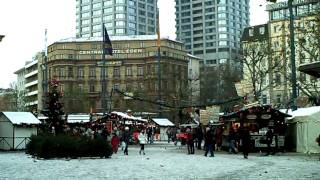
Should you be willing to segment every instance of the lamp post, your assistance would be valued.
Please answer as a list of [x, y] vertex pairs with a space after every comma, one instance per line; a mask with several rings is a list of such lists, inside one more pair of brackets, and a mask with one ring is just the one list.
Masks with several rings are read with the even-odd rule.
[[297, 94], [297, 90], [296, 73], [295, 55], [294, 36], [294, 22], [293, 5], [293, 0], [288, 0], [288, 5], [290, 16], [290, 22], [289, 26], [290, 32], [290, 51], [291, 57], [290, 55], [291, 64], [291, 68], [292, 74], [291, 72], [292, 88], [292, 99], [293, 103], [292, 106], [292, 110], [296, 110], [297, 108], [296, 104]]

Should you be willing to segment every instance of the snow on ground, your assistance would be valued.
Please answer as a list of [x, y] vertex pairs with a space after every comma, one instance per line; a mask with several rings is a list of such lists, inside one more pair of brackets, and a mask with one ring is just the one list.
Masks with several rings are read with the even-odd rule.
[[203, 156], [204, 152], [197, 150], [195, 155], [187, 155], [185, 146], [181, 150], [170, 144], [160, 145], [146, 145], [146, 155], [139, 155], [139, 146], [129, 146], [129, 155], [125, 156], [121, 151], [108, 159], [85, 158], [69, 160], [65, 159], [43, 160], [35, 159], [23, 152], [0, 152], [0, 179], [98, 179], [199, 179], [288, 179], [292, 180], [299, 179], [320, 179], [320, 162], [317, 156], [313, 156], [309, 157], [301, 154], [285, 154], [273, 156], [261, 156], [258, 154], [249, 154], [249, 159], [244, 159], [241, 154], [236, 155], [223, 152], [219, 152], [215, 153], [215, 157], [207, 157]]

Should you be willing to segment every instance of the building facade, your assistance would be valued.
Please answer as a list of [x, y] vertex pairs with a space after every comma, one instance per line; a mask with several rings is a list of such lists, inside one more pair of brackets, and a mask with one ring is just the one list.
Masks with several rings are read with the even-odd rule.
[[240, 38], [243, 29], [249, 25], [249, 0], [237, 1], [239, 0], [223, 0], [215, 1], [193, 0], [176, 0], [176, 30], [177, 40], [181, 41], [185, 44], [187, 52], [188, 51], [192, 54], [203, 58], [203, 65], [217, 65], [220, 63], [224, 63], [235, 60], [238, 56], [240, 45]]
[[[216, 101], [228, 95], [224, 93], [223, 86], [229, 86], [231, 82], [223, 81], [226, 78], [225, 75], [230, 73], [222, 73], [226, 67], [233, 71], [240, 71], [240, 39], [243, 29], [249, 25], [249, 0], [220, 0], [216, 1], [194, 0], [176, 0], [176, 32], [177, 40], [182, 41], [185, 45], [187, 51], [192, 54], [201, 58], [201, 98], [204, 103]], [[220, 91], [215, 94], [212, 93], [213, 86], [216, 86], [216, 89]], [[225, 84], [221, 84], [222, 81], [227, 83]], [[220, 79], [216, 81], [216, 83], [214, 79]], [[211, 85], [213, 81], [215, 84]], [[216, 74], [222, 74], [220, 76]]]
[[[271, 92], [272, 96], [270, 98], [271, 104], [276, 104], [283, 107], [287, 107], [291, 102], [292, 91], [291, 76], [290, 43], [289, 14], [288, 6], [287, 2], [278, 3], [267, 5], [267, 10], [269, 13], [269, 29], [270, 43], [273, 54], [271, 58], [273, 62], [278, 62], [280, 67], [273, 72], [273, 78], [275, 85]], [[319, 54], [319, 45], [314, 44], [314, 40], [320, 38], [316, 33], [320, 34], [318, 29], [313, 27], [319, 27], [319, 20], [316, 20], [319, 15], [320, 3], [318, 0], [300, 0], [293, 2], [295, 45], [295, 62], [297, 68], [301, 64], [307, 63], [315, 61], [319, 61], [317, 54]], [[298, 71], [295, 69], [297, 76], [297, 86], [298, 101], [304, 101], [314, 95], [319, 96], [320, 94], [315, 92], [318, 92], [319, 85], [314, 78], [310, 76]], [[298, 106], [304, 106], [298, 104]]]
[[[154, 35], [146, 35], [144, 36], [112, 36], [113, 56], [106, 55], [105, 69], [106, 87], [107, 91], [106, 96], [108, 110], [125, 111], [129, 108], [135, 112], [158, 112], [170, 114], [173, 121], [178, 121], [175, 112], [181, 101], [189, 98], [186, 90], [188, 85], [188, 63], [191, 58], [184, 49], [182, 43], [168, 39], [161, 39], [161, 50], [160, 63], [157, 54], [157, 37]], [[83, 113], [91, 110], [95, 112], [103, 112], [101, 99], [102, 97], [102, 88], [101, 83], [104, 76], [101, 72], [103, 67], [102, 64], [101, 37], [93, 37], [89, 39], [85, 38], [72, 39], [74, 38], [64, 40], [51, 44], [48, 48], [48, 74], [49, 80], [55, 78], [59, 81], [60, 90], [64, 92], [65, 98], [64, 107], [66, 113], [72, 112], [81, 110], [79, 108], [66, 110], [70, 106], [76, 107], [75, 101], [78, 105], [85, 101], [89, 103], [81, 105]], [[161, 103], [166, 105], [160, 110], [158, 106], [160, 95]], [[80, 93], [83, 99], [79, 101], [74, 95]], [[159, 62], [161, 75], [159, 77]], [[129, 95], [134, 97], [125, 97], [125, 95]], [[75, 102], [70, 104], [70, 99]], [[161, 83], [159, 89], [159, 78]]]
[[43, 97], [41, 80], [42, 78], [42, 71], [40, 66], [45, 56], [44, 52], [39, 52], [34, 56], [32, 61], [28, 61], [26, 62], [24, 67], [15, 72], [17, 76], [17, 87], [18, 103], [18, 110], [25, 111], [31, 111], [35, 113], [39, 112], [43, 107]]
[[188, 104], [191, 106], [195, 106], [199, 105], [200, 101], [200, 63], [201, 59], [195, 56], [189, 54], [188, 73], [188, 90], [189, 90], [188, 94], [190, 95]]
[[157, 4], [157, 0], [76, 0], [76, 37], [101, 37], [102, 23], [104, 23], [107, 29], [109, 35], [152, 35], [156, 34], [157, 21], [157, 15], [158, 11]]
[[243, 72], [243, 76], [240, 85], [241, 90], [243, 94], [237, 94], [240, 96], [246, 96], [248, 100], [259, 100], [261, 104], [269, 104], [272, 90], [273, 86], [272, 80], [272, 73], [274, 69], [278, 68], [277, 64], [272, 64], [271, 61], [272, 51], [270, 50], [269, 33], [268, 24], [264, 24], [245, 28], [241, 39], [242, 49], [242, 60], [241, 60]]

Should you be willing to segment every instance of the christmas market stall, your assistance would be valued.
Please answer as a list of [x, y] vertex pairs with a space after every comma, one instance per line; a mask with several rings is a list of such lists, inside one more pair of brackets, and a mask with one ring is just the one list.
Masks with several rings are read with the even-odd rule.
[[171, 128], [175, 126], [171, 121], [165, 118], [154, 118], [150, 119], [156, 124], [157, 128], [159, 128], [159, 133], [158, 137], [159, 135], [158, 139], [156, 135], [156, 140], [164, 141], [168, 141], [168, 137], [167, 133], [168, 129], [171, 130]]
[[225, 124], [225, 131], [223, 139], [223, 146], [228, 146], [228, 138], [226, 135], [233, 129], [236, 133], [240, 128], [245, 127], [249, 128], [252, 144], [255, 149], [261, 149], [267, 147], [266, 140], [266, 133], [268, 129], [272, 129], [274, 136], [271, 146], [274, 147], [283, 148], [285, 145], [286, 126], [285, 119], [286, 117], [290, 117], [290, 115], [282, 112], [276, 109], [269, 105], [255, 105], [250, 107], [245, 107], [241, 109], [236, 112], [228, 113], [230, 114], [221, 115], [220, 118]]
[[16, 150], [25, 149], [27, 144], [30, 140], [31, 135], [36, 135], [38, 131], [37, 130], [37, 126], [42, 123], [31, 113], [29, 112], [1, 112], [0, 115], [0, 149], [3, 150]]

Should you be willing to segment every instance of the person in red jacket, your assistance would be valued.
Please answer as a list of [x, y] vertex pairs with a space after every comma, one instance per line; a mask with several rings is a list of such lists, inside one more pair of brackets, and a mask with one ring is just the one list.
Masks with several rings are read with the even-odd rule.
[[114, 153], [117, 153], [120, 141], [119, 137], [115, 134], [117, 133], [113, 133], [113, 138], [112, 136], [111, 142], [112, 148]]

